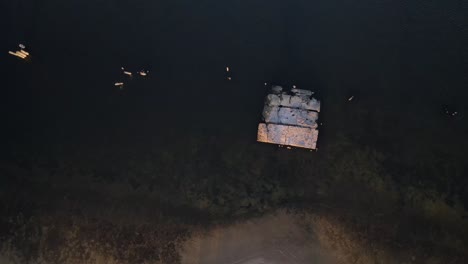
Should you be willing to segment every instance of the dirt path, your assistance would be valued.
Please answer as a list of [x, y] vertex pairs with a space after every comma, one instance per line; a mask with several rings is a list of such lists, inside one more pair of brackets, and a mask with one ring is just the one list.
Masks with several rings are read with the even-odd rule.
[[281, 264], [328, 264], [337, 263], [333, 258], [331, 253], [322, 248], [312, 232], [305, 230], [298, 222], [298, 217], [282, 212], [226, 227], [219, 227], [207, 232], [195, 234], [182, 248], [182, 264]]

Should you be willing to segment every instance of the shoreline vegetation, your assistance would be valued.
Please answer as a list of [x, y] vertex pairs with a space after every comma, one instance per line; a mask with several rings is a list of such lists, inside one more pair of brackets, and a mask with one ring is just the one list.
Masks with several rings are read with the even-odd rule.
[[466, 206], [454, 196], [429, 187], [431, 181], [419, 185], [397, 182], [393, 170], [386, 167], [389, 158], [383, 153], [369, 147], [361, 147], [345, 139], [327, 146], [329, 150], [316, 153], [280, 150], [268, 145], [251, 145], [233, 144], [216, 152], [202, 146], [205, 138], [180, 142], [169, 150], [161, 146], [158, 153], [141, 158], [120, 160], [115, 153], [94, 151], [44, 156], [38, 155], [32, 159], [3, 162], [0, 167], [3, 178], [1, 193], [1, 257], [14, 263], [42, 263], [178, 263], [180, 259], [180, 246], [197, 230], [206, 230], [218, 226], [226, 226], [283, 210], [310, 220], [306, 224], [337, 257], [343, 263], [392, 263], [396, 261], [413, 260], [417, 263], [463, 263], [467, 260], [468, 222]]

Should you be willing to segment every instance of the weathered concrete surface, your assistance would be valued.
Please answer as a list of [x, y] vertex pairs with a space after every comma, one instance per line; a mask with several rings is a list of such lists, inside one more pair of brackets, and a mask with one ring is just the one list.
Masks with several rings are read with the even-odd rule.
[[279, 213], [225, 227], [218, 227], [206, 232], [201, 232], [193, 235], [191, 239], [183, 245], [181, 252], [182, 258], [182, 264], [331, 264], [338, 263], [331, 253], [323, 248], [319, 243], [312, 231], [308, 230], [301, 225], [298, 216], [290, 215], [282, 212]]
[[303, 109], [315, 111], [320, 112], [320, 102], [313, 98], [309, 98], [306, 96], [295, 95], [283, 94], [271, 94], [267, 95], [265, 104], [272, 106], [281, 106], [286, 107]]
[[281, 86], [273, 86], [270, 94], [268, 94], [265, 100], [265, 105], [263, 111], [263, 119], [264, 123], [260, 123], [258, 127], [257, 137], [257, 141], [265, 143], [269, 143], [310, 149], [316, 149], [318, 136], [318, 126], [317, 121], [319, 117], [320, 107], [320, 102], [312, 97], [313, 92], [308, 90], [304, 90], [293, 88], [290, 93], [284, 92]]
[[312, 128], [306, 127], [301, 127], [284, 125], [260, 123], [258, 127], [257, 141], [266, 143], [270, 143], [289, 146], [312, 149], [316, 149], [317, 140], [318, 136], [318, 130]]
[[318, 114], [317, 112], [300, 109], [274, 106], [265, 105], [263, 112], [263, 116], [266, 123], [270, 123], [290, 125], [297, 126], [314, 128], [318, 127], [316, 122], [318, 118]]

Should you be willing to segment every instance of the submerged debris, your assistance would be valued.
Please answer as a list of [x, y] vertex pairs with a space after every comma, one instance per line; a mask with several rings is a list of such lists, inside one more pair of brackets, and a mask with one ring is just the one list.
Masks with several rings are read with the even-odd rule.
[[225, 67], [226, 74], [226, 76], [225, 74], [227, 80], [230, 81], [232, 80], [231, 68], [228, 66]]
[[14, 52], [10, 51], [8, 53], [14, 56], [21, 58], [21, 59], [25, 59], [27, 56], [17, 51], [18, 52]]
[[459, 113], [460, 113], [458, 108], [456, 107], [445, 105], [444, 106], [444, 111], [445, 115], [449, 116], [450, 117], [455, 117], [459, 115]]
[[123, 67], [121, 67], [122, 72], [123, 74], [128, 76], [131, 77], [133, 76], [132, 72], [128, 71]]
[[348, 101], [352, 101], [354, 98], [354, 96], [352, 96], [348, 98]]
[[14, 56], [18, 57], [22, 59], [25, 59], [30, 55], [29, 52], [25, 51], [24, 48], [25, 50], [25, 45], [21, 44], [19, 44], [20, 50], [13, 52], [14, 51], [9, 51], [8, 53]]
[[[148, 76], [149, 72], [149, 70], [142, 69], [140, 68], [142, 70], [136, 71], [135, 70], [135, 74], [141, 76], [141, 77], [145, 77]], [[127, 75], [130, 79], [133, 79], [133, 73], [124, 67], [119, 68], [121, 69], [123, 75]], [[122, 82], [115, 82], [114, 85], [122, 90], [124, 85], [124, 83]]]
[[[149, 71], [147, 70], [142, 69], [142, 70], [135, 72], [139, 75], [143, 77], [146, 77], [148, 75]], [[125, 76], [126, 75], [130, 77], [133, 77], [133, 73], [132, 72], [127, 70], [123, 67], [121, 67], [122, 72]]]
[[23, 51], [25, 50], [20, 50], [19, 52], [24, 55], [27, 56], [29, 56], [29, 52]]
[[122, 82], [116, 82], [114, 85], [122, 90], [124, 85], [124, 83]]
[[144, 77], [148, 75], [149, 71], [142, 70], [138, 72], [140, 76], [143, 76]]

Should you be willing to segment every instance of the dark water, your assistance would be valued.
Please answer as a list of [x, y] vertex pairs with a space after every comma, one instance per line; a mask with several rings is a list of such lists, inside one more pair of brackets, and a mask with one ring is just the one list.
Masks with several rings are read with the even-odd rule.
[[[321, 142], [339, 133], [354, 135], [366, 144], [384, 147], [399, 142], [402, 150], [436, 142], [449, 151], [461, 152], [466, 144], [467, 127], [466, 117], [468, 93], [467, 78], [467, 6], [461, 1], [359, 1], [278, 1], [143, 1], [66, 1], [51, 0], [47, 1], [13, 1], [2, 4], [8, 27], [2, 38], [3, 103], [4, 137], [12, 150], [21, 145], [34, 148], [41, 146], [113, 145], [151, 147], [150, 142], [169, 142], [196, 134], [209, 135], [228, 146], [233, 138], [246, 142], [255, 142], [256, 127], [266, 89], [264, 82], [315, 90], [323, 103]], [[112, 85], [121, 79], [120, 66], [135, 70], [142, 68], [151, 70], [147, 79], [133, 78], [121, 91]], [[18, 42], [24, 42], [33, 58], [25, 63], [5, 53], [9, 49], [14, 49]], [[460, 112], [458, 118], [449, 118], [441, 111], [446, 104]], [[226, 81], [225, 66], [231, 67], [233, 81]], [[352, 105], [345, 102], [350, 95], [356, 95]], [[426, 137], [417, 137], [417, 131], [425, 131]]]

